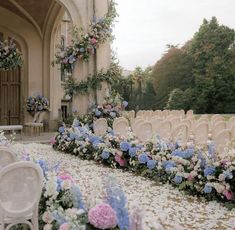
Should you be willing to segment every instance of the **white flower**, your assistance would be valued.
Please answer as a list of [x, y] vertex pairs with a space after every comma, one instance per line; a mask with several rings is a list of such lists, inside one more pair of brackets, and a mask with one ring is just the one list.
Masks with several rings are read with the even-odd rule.
[[52, 223], [54, 219], [53, 218], [52, 213], [49, 211], [47, 211], [43, 213], [42, 219], [45, 223], [50, 224]]
[[62, 189], [65, 190], [71, 189], [72, 183], [70, 180], [64, 180], [61, 185]]

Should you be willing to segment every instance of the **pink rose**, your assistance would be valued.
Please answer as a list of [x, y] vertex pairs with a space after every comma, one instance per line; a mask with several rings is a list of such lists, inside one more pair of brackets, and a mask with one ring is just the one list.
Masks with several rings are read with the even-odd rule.
[[90, 224], [99, 229], [105, 229], [114, 228], [117, 224], [117, 219], [115, 211], [112, 208], [109, 204], [102, 203], [102, 204], [97, 205], [93, 208], [89, 210], [88, 215], [88, 219], [90, 223]]
[[65, 223], [61, 225], [59, 229], [60, 230], [69, 230], [69, 224], [67, 223]]
[[228, 200], [232, 200], [233, 198], [233, 193], [231, 191], [225, 190], [224, 189], [223, 194], [227, 199]]
[[97, 39], [93, 38], [91, 40], [91, 44], [94, 45], [97, 43]]
[[104, 108], [109, 110], [112, 109], [112, 106], [109, 104], [105, 105], [104, 104]]
[[125, 160], [122, 158], [117, 154], [115, 156], [116, 163], [117, 161], [121, 167], [125, 166]]

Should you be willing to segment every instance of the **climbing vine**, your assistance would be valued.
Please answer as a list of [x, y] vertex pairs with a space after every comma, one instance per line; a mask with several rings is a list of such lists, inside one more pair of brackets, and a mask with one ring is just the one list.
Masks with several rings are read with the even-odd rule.
[[77, 82], [75, 79], [71, 77], [66, 81], [64, 86], [65, 94], [65, 95], [69, 95], [71, 97], [77, 94], [87, 94], [90, 90], [94, 90], [101, 89], [102, 85], [101, 86], [101, 82], [105, 81], [109, 83], [109, 84], [113, 84], [118, 78], [121, 74], [121, 70], [117, 63], [112, 63], [107, 71], [102, 70], [96, 74], [92, 76], [90, 76], [84, 81]]

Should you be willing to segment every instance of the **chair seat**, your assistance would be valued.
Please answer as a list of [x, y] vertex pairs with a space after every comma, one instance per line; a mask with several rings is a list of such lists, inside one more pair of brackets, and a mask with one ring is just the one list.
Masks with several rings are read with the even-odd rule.
[[30, 126], [39, 127], [43, 127], [43, 123], [38, 123], [28, 122], [30, 123], [25, 123], [25, 126]]

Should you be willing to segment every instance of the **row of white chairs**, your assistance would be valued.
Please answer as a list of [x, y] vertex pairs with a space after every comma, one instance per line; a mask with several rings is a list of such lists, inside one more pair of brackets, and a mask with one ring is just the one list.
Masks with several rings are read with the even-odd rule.
[[16, 155], [10, 148], [4, 147], [0, 147], [0, 230], [9, 230], [14, 226], [18, 224], [27, 224], [31, 230], [39, 230], [38, 219], [38, 208], [43, 186], [43, 174], [41, 168], [36, 164], [32, 162], [21, 161], [17, 161]]
[[[221, 152], [227, 144], [232, 142], [233, 139], [235, 139], [235, 123], [230, 129], [224, 128], [226, 129], [221, 128], [221, 121], [215, 122], [211, 129], [209, 124], [205, 121], [195, 122], [190, 119], [181, 119], [175, 117], [171, 119], [155, 119], [148, 121], [138, 118], [132, 120], [131, 125], [132, 130], [141, 142], [146, 142], [152, 139], [152, 137], [158, 135], [163, 139], [174, 142], [179, 141], [185, 146], [189, 141], [193, 141], [198, 145], [206, 145], [208, 141], [212, 139], [215, 143], [218, 152]], [[122, 136], [126, 139], [128, 134], [127, 130], [130, 129], [130, 125], [127, 119], [123, 117], [114, 119], [113, 127], [114, 133]], [[104, 135], [108, 128], [107, 121], [101, 118], [96, 121], [94, 125], [94, 130], [97, 135]]]

